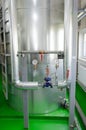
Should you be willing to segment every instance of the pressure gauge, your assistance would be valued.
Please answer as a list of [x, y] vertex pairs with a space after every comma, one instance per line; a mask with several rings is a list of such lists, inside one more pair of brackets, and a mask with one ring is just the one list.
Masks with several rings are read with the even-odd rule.
[[32, 63], [33, 65], [37, 65], [38, 62], [37, 59], [33, 59]]

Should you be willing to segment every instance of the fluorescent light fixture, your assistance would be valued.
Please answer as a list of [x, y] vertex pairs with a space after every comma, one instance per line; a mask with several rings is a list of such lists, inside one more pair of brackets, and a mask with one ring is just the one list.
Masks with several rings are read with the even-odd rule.
[[82, 16], [84, 13], [84, 11], [83, 11], [78, 14], [78, 18]]

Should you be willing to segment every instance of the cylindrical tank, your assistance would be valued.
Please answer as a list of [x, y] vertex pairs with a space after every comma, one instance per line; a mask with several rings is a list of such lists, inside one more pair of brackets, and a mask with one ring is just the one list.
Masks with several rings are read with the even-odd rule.
[[[11, 26], [12, 39], [11, 54], [12, 52], [11, 64], [14, 60], [14, 64], [12, 64], [12, 76], [13, 81], [18, 79], [22, 80], [22, 69], [21, 58], [17, 58], [17, 52], [20, 51], [43, 51], [64, 51], [64, 30], [63, 26], [64, 20], [64, 0], [15, 0], [11, 0], [10, 9], [10, 16]], [[28, 70], [27, 77], [28, 81], [34, 81], [43, 82], [45, 77], [46, 77], [46, 68], [48, 65], [50, 72], [50, 76], [52, 80], [54, 83], [55, 75], [57, 73], [58, 77], [58, 80], [64, 80], [63, 69], [63, 59], [58, 59], [59, 64], [60, 65], [56, 73], [55, 63], [57, 56], [56, 54], [43, 55], [43, 59], [40, 59], [40, 54], [28, 54], [27, 59], [27, 72]], [[37, 114], [46, 113], [56, 110], [58, 107], [58, 103], [60, 99], [62, 99], [61, 100], [65, 98], [65, 89], [61, 90], [59, 88], [58, 90], [56, 86], [52, 88], [44, 88], [40, 87], [40, 89], [33, 91], [35, 90], [30, 90], [28, 91], [29, 97], [29, 113], [33, 114]], [[9, 86], [9, 104], [13, 107], [20, 111], [22, 111], [23, 107], [22, 102], [22, 91], [13, 86]], [[34, 70], [33, 61], [35, 59], [36, 59], [38, 63], [37, 67]]]

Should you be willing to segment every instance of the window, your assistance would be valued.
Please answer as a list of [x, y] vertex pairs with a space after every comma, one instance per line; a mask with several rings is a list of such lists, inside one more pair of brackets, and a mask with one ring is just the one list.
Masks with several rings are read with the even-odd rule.
[[80, 31], [79, 34], [79, 57], [77, 58], [82, 59], [86, 59], [86, 29], [84, 29]]

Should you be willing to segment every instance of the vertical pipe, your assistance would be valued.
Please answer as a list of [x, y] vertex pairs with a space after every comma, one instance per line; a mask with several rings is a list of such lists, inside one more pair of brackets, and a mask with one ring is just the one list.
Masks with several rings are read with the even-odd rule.
[[24, 119], [24, 128], [29, 128], [29, 122], [28, 124], [29, 121], [28, 110], [29, 112], [28, 107], [29, 109], [28, 104], [28, 90], [22, 90], [23, 96], [23, 107]]
[[10, 30], [10, 34], [11, 48], [11, 61], [12, 75], [12, 81], [16, 80], [14, 81], [19, 80], [19, 76], [18, 72], [19, 74], [18, 63], [17, 53], [18, 51], [18, 42], [17, 27], [17, 18], [16, 14], [17, 16], [16, 7], [16, 1], [15, 0], [11, 0], [9, 1], [10, 5], [9, 9], [10, 11], [10, 26], [11, 24]]
[[74, 129], [74, 123], [75, 107], [75, 87], [76, 83], [75, 85], [76, 81], [76, 71], [77, 55], [77, 11], [78, 13], [77, 4], [77, 0], [65, 0], [65, 15], [64, 19], [65, 18], [64, 22], [65, 26], [65, 45], [66, 53], [67, 69], [71, 70], [70, 71], [69, 81], [70, 80], [71, 80], [70, 93], [70, 107], [69, 111], [70, 109], [69, 120], [69, 129], [72, 130]]
[[65, 35], [65, 58], [66, 62], [65, 60], [66, 67], [66, 71], [67, 69], [70, 70], [70, 74], [68, 80], [71, 80], [71, 66], [72, 52], [71, 53], [72, 49], [72, 0], [65, 0], [65, 1], [64, 5], [65, 3], [64, 8], [65, 8], [64, 17], [64, 21]]
[[[29, 122], [28, 112], [29, 114], [28, 110], [29, 112], [28, 101], [28, 90], [22, 90], [23, 100], [23, 106], [24, 120], [24, 128], [28, 128], [29, 127], [28, 120]], [[27, 56], [23, 56], [25, 57], [22, 57], [22, 71], [21, 69], [22, 75], [22, 81], [26, 82], [25, 81], [27, 82], [28, 81], [27, 74]]]

